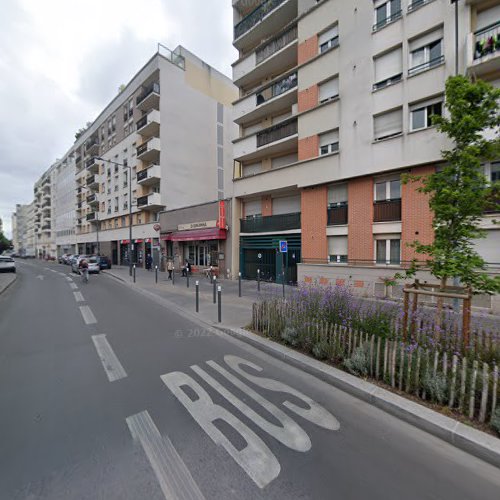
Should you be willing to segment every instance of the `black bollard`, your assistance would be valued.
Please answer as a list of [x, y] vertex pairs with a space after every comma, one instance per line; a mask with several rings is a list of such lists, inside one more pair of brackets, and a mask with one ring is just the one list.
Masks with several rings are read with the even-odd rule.
[[172, 285], [175, 285], [175, 270], [176, 269], [172, 270]]
[[135, 284], [136, 280], [136, 266], [134, 263], [133, 268], [133, 281]]
[[189, 282], [189, 274], [187, 271], [186, 276], [187, 278], [186, 283], [188, 289], [190, 285]]
[[220, 284], [217, 289], [218, 291], [218, 322], [221, 323], [222, 317], [222, 303], [221, 305], [222, 291]]
[[241, 279], [241, 272], [239, 272], [238, 279], [238, 291], [239, 295], [237, 296], [241, 297], [242, 296], [242, 292], [241, 287], [242, 286]]
[[260, 293], [260, 269], [258, 269], [257, 272], [257, 288]]
[[283, 271], [282, 276], [282, 282], [283, 294], [283, 298], [285, 298], [285, 274]]
[[157, 285], [158, 281], [158, 266], [155, 266], [155, 282]]
[[217, 301], [217, 280], [216, 276], [213, 276], [213, 303], [215, 304]]
[[196, 312], [199, 312], [199, 281], [197, 281], [195, 282], [196, 288], [196, 294], [195, 292], [196, 298]]

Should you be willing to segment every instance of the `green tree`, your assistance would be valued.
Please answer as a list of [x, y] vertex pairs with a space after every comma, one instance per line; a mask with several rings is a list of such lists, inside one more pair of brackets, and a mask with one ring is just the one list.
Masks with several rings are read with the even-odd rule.
[[6, 250], [10, 249], [12, 245], [11, 241], [7, 239], [3, 233], [1, 231], [0, 234], [0, 254]]
[[[453, 145], [452, 149], [443, 151], [444, 166], [431, 175], [424, 177], [406, 175], [402, 182], [422, 181], [418, 191], [429, 194], [429, 203], [433, 213], [434, 242], [426, 246], [415, 240], [411, 245], [420, 254], [426, 256], [426, 265], [434, 276], [440, 280], [441, 289], [445, 288], [451, 278], [459, 278], [462, 285], [470, 287], [475, 291], [492, 294], [500, 292], [500, 277], [492, 277], [487, 274], [485, 260], [475, 251], [474, 240], [485, 237], [487, 233], [478, 226], [486, 210], [499, 205], [500, 195], [499, 182], [491, 184], [485, 176], [481, 164], [485, 161], [498, 158], [500, 154], [500, 142], [499, 138], [500, 116], [499, 108], [500, 90], [482, 81], [473, 82], [463, 76], [454, 76], [447, 79], [445, 105], [448, 112], [447, 116], [433, 116], [432, 120], [438, 130], [449, 138]], [[415, 259], [404, 277], [414, 276], [419, 266]], [[493, 131], [495, 139], [487, 140], [482, 133], [489, 129]]]

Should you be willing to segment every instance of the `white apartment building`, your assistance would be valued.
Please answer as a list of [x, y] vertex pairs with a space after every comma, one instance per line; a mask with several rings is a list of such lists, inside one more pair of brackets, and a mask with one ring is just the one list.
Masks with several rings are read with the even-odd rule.
[[16, 254], [22, 257], [35, 257], [34, 220], [34, 202], [25, 205], [21, 204], [16, 204], [16, 210], [12, 215], [12, 245]]
[[54, 174], [55, 179], [54, 188], [54, 223], [55, 241], [58, 255], [76, 253], [76, 208], [75, 204], [76, 190], [75, 176], [76, 172], [75, 157], [71, 155], [56, 163]]
[[[372, 295], [385, 291], [384, 276], [390, 277], [416, 255], [408, 245], [417, 238], [424, 243], [432, 238], [432, 217], [425, 197], [412, 185], [401, 185], [401, 173], [423, 174], [432, 172], [441, 161], [441, 150], [450, 146], [431, 124], [430, 115], [443, 113], [444, 81], [454, 73], [457, 59], [459, 72], [500, 85], [500, 2], [496, 0], [463, 0], [458, 2], [458, 50], [455, 54], [455, 6], [448, 0], [270, 0], [253, 2], [234, 0], [234, 45], [239, 51], [239, 58], [233, 65], [233, 80], [241, 92], [234, 104], [234, 118], [240, 129], [234, 144], [235, 166], [233, 216], [233, 242], [239, 243], [240, 269], [244, 276], [254, 277], [258, 268], [271, 278], [279, 280], [286, 264], [288, 281], [350, 284], [361, 294]], [[500, 233], [493, 214], [485, 214], [483, 222], [489, 237], [478, 242], [478, 250], [490, 264], [490, 272], [498, 272]], [[485, 174], [494, 180], [499, 178], [500, 162], [485, 165]], [[284, 259], [276, 251], [279, 240], [288, 241], [288, 253]], [[492, 307], [491, 298], [476, 298], [476, 305]], [[401, 287], [392, 287], [395, 296], [401, 293]]]
[[[78, 139], [60, 162], [75, 170], [76, 253], [100, 252], [111, 257], [114, 264], [127, 263], [130, 244], [133, 263], [143, 265], [148, 254], [158, 260], [161, 244], [158, 223], [160, 212], [232, 197], [232, 139], [234, 132], [230, 105], [237, 95], [237, 91], [230, 80], [181, 46], [171, 51], [159, 45], [158, 51], [108, 105]], [[57, 217], [58, 253], [64, 253], [73, 240], [73, 235], [61, 233], [68, 231], [73, 214], [68, 201]], [[132, 214], [132, 240], [130, 240], [130, 210]], [[67, 194], [71, 190], [60, 188]], [[71, 237], [63, 243], [62, 238]]]

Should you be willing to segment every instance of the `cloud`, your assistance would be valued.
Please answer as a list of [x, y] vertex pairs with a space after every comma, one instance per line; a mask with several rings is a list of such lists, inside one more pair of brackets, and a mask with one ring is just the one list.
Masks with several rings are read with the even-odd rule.
[[6, 233], [10, 234], [10, 219], [16, 203], [30, 203], [33, 197], [33, 184], [47, 168], [72, 145], [75, 131], [94, 119], [116, 94], [121, 83], [127, 83], [154, 53], [159, 42], [173, 49], [180, 44], [225, 74], [231, 77], [231, 64], [236, 58], [236, 53], [231, 44], [232, 18], [231, 3], [226, 0], [141, 0], [88, 0], [81, 2], [62, 0], [3, 0], [0, 22], [0, 97], [2, 104], [0, 119], [0, 212]]

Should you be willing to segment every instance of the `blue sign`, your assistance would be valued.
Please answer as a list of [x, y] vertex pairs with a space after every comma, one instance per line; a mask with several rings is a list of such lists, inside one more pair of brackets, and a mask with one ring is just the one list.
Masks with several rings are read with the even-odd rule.
[[287, 241], [280, 240], [279, 244], [280, 252], [283, 253], [287, 253], [288, 251], [288, 245]]

